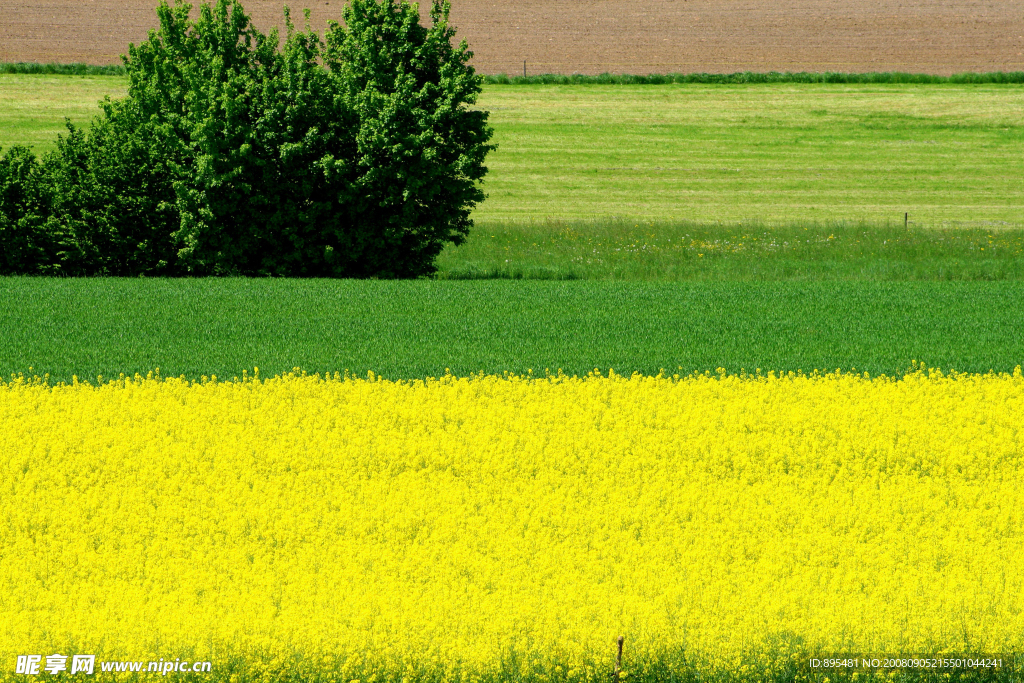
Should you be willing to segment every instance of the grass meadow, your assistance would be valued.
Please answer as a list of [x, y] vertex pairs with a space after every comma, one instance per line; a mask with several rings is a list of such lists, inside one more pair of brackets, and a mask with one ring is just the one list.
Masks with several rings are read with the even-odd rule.
[[[478, 104], [490, 112], [498, 149], [487, 158], [490, 171], [483, 185], [489, 196], [473, 215], [482, 225], [511, 220], [649, 219], [782, 224], [841, 221], [902, 224], [906, 212], [914, 225], [995, 228], [1024, 225], [1024, 84], [784, 84], [726, 85], [487, 85]], [[103, 95], [122, 96], [127, 85], [124, 77], [0, 74], [0, 147], [27, 143], [40, 152], [51, 148], [65, 116], [79, 124], [88, 123]]]
[[[1017, 280], [1024, 272], [1024, 86], [1012, 84], [832, 84], [776, 83], [732, 85], [486, 85], [479, 104], [490, 111], [498, 149], [489, 157], [488, 198], [473, 214], [478, 226], [463, 246], [446, 248], [438, 261], [440, 279], [764, 280]], [[87, 125], [101, 97], [124, 94], [124, 77], [0, 74], [0, 146], [25, 143], [41, 153], [51, 149], [65, 118]]]
[[1019, 280], [1024, 278], [1024, 230], [1017, 228], [926, 228], [893, 223], [830, 221], [771, 225], [755, 222], [717, 223], [599, 219], [495, 222], [482, 222], [461, 247], [448, 247], [438, 259], [439, 279], [513, 279], [691, 281], [802, 281]]

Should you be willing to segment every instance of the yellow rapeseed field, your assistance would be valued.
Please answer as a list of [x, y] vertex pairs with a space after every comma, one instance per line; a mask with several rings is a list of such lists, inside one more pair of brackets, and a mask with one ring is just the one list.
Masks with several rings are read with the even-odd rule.
[[145, 378], [55, 386], [20, 378], [0, 384], [0, 660], [9, 679], [18, 655], [93, 653], [100, 659], [203, 658], [223, 680], [279, 680], [287, 673], [308, 680], [486, 680], [493, 676], [558, 681], [608, 681], [617, 636], [625, 635], [624, 680], [641, 679], [668, 661], [706, 673], [725, 670], [760, 681], [800, 654], [836, 652], [1020, 652], [1024, 639], [1024, 376], [1011, 374], [961, 375], [919, 370], [897, 379], [843, 374], [736, 376], [450, 377], [408, 382], [303, 375], [234, 381]]

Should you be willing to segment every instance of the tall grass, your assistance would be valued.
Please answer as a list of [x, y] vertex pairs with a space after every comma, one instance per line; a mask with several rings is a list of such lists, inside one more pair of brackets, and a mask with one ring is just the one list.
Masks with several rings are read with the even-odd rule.
[[83, 63], [42, 63], [24, 62], [8, 63], [0, 62], [0, 74], [75, 75], [89, 75], [94, 76], [99, 75], [122, 76], [126, 73], [123, 65], [91, 65]]
[[921, 227], [914, 224], [835, 221], [773, 224], [758, 222], [705, 223], [689, 221], [602, 220], [482, 221], [461, 247], [450, 246], [440, 255], [438, 279], [645, 280], [746, 280], [750, 281], [809, 280], [909, 281], [914, 280], [1024, 280], [1024, 228], [994, 224], [987, 228], [966, 228], [953, 225], [937, 228]]

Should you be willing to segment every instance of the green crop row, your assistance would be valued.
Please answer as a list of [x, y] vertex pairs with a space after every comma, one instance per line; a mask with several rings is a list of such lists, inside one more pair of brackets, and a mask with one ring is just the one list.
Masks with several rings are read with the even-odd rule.
[[390, 378], [413, 378], [445, 374], [557, 372], [584, 374], [595, 369], [632, 373], [727, 371], [852, 370], [895, 375], [921, 360], [932, 367], [974, 372], [1009, 371], [1024, 362], [1024, 282], [729, 282], [383, 281], [254, 279], [57, 279], [1, 278], [0, 283], [0, 377], [14, 373], [49, 374], [53, 381], [148, 372], [159, 367], [163, 375], [234, 377], [257, 366], [264, 376], [299, 368], [311, 372], [371, 371]]

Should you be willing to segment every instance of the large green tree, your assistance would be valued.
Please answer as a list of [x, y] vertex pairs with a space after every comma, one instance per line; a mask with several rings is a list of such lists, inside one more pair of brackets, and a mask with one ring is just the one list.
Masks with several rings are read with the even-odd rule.
[[470, 212], [484, 197], [480, 187], [491, 134], [486, 113], [473, 108], [482, 82], [468, 63], [471, 53], [464, 42], [454, 45], [448, 2], [432, 4], [430, 26], [420, 25], [418, 9], [404, 0], [354, 0], [344, 9], [344, 23], [331, 22], [323, 38], [308, 28], [296, 30], [286, 10], [287, 35], [281, 50], [276, 30], [265, 36], [253, 27], [237, 0], [202, 5], [194, 19], [189, 5], [178, 0], [174, 7], [162, 2], [157, 11], [161, 26], [124, 58], [129, 79], [128, 98], [103, 103], [103, 112], [86, 132], [72, 127], [38, 169], [29, 168], [24, 150], [0, 166], [0, 183], [14, 199], [0, 202], [0, 247], [10, 244], [26, 257], [0, 260], [4, 272], [87, 274], [223, 274], [352, 277], [412, 277], [433, 273], [435, 258], [447, 243], [461, 244], [472, 225]]

